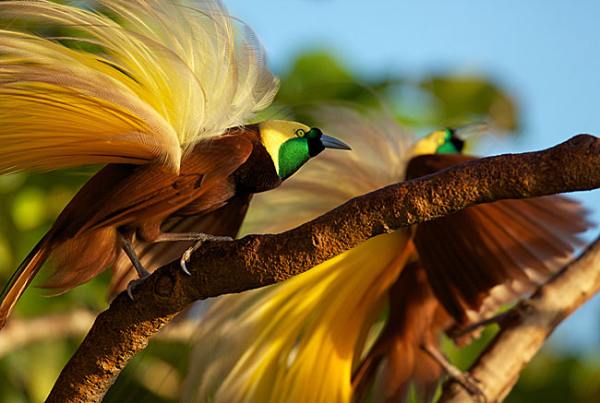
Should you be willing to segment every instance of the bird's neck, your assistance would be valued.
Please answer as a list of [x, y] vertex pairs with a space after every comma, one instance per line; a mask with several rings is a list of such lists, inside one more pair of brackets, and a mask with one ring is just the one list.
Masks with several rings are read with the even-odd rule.
[[235, 135], [244, 136], [252, 142], [253, 146], [253, 150], [248, 158], [232, 175], [236, 185], [236, 191], [239, 193], [257, 193], [273, 189], [279, 186], [282, 182], [276, 171], [274, 163], [268, 151], [262, 143], [257, 125], [249, 125], [234, 129], [238, 132], [230, 132], [230, 135]]

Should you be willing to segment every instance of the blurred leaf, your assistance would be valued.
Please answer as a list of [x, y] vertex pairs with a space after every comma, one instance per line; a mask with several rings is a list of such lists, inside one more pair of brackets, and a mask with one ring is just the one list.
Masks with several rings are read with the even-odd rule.
[[12, 253], [9, 242], [0, 233], [0, 267], [5, 267], [11, 264], [12, 260]]
[[18, 230], [24, 231], [33, 229], [41, 224], [46, 215], [44, 198], [45, 198], [44, 192], [37, 188], [28, 187], [20, 191], [14, 199], [12, 209], [12, 218]]
[[8, 193], [15, 190], [25, 182], [26, 178], [26, 174], [22, 173], [14, 173], [12, 174], [0, 175], [0, 193]]
[[[65, 341], [49, 341], [37, 343], [23, 350], [12, 353], [6, 359], [10, 364], [10, 368], [12, 380], [23, 387], [26, 392], [26, 401], [40, 402], [45, 400], [51, 387], [66, 361]], [[6, 389], [2, 389], [3, 395]]]
[[288, 71], [281, 75], [281, 88], [274, 105], [266, 112], [260, 115], [261, 119], [277, 116], [305, 121], [310, 124], [316, 124], [307, 111], [321, 103], [342, 103], [361, 108], [391, 108], [399, 120], [406, 125], [432, 127], [461, 126], [474, 122], [487, 121], [500, 131], [513, 132], [519, 127], [518, 108], [512, 96], [487, 76], [464, 76], [436, 74], [419, 79], [397, 75], [373, 77], [362, 77], [351, 71], [331, 53], [324, 51], [312, 51], [300, 55], [291, 65]]
[[512, 97], [487, 78], [474, 76], [439, 76], [431, 76], [421, 81], [420, 86], [437, 100], [434, 110], [438, 113], [435, 119], [442, 123], [442, 126], [459, 126], [469, 122], [487, 119], [497, 128], [508, 131], [513, 131], [518, 127], [519, 119], [516, 105]]
[[460, 347], [454, 344], [449, 338], [445, 337], [442, 340], [442, 347], [444, 352], [448, 357], [452, 363], [462, 370], [468, 369], [497, 333], [499, 329], [498, 325], [493, 324], [486, 327], [480, 337], [464, 347]]
[[597, 353], [583, 356], [560, 355], [545, 347], [523, 371], [515, 388], [506, 399], [506, 403], [527, 403], [533, 401], [548, 403], [561, 403], [566, 402], [577, 403], [600, 402], [600, 358]]
[[280, 113], [284, 111], [298, 120], [310, 122], [310, 115], [304, 114], [304, 110], [312, 108], [324, 102], [329, 103], [350, 103], [356, 106], [380, 107], [389, 102], [388, 91], [399, 84], [401, 80], [395, 77], [380, 77], [376, 79], [365, 79], [352, 72], [330, 53], [325, 51], [311, 51], [300, 55], [291, 65], [288, 71], [281, 75], [281, 87], [276, 99], [276, 103], [270, 108], [271, 113]]

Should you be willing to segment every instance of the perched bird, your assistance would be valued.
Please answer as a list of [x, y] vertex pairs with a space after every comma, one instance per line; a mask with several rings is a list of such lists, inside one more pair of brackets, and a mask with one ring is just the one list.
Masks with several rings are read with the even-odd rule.
[[[431, 358], [421, 347], [437, 348], [441, 334], [464, 328], [495, 313], [500, 305], [508, 304], [527, 294], [559, 269], [580, 242], [576, 235], [590, 226], [581, 205], [560, 195], [524, 200], [507, 200], [471, 207], [442, 219], [378, 236], [289, 280], [269, 287], [219, 298], [202, 317], [197, 333], [182, 398], [186, 401], [297, 402], [404, 401], [409, 384], [414, 383], [423, 398], [430, 399], [443, 372], [440, 362]], [[392, 121], [377, 114], [370, 119], [350, 110], [326, 108], [316, 116], [331, 133], [341, 133], [357, 150], [344, 160], [333, 154], [324, 156], [279, 189], [254, 199], [245, 232], [280, 231], [312, 218], [355, 196], [403, 179], [424, 175], [473, 158], [461, 154], [463, 142], [454, 130], [437, 131], [416, 142]]]
[[[249, 29], [229, 17], [218, 1], [98, 0], [93, 9], [42, 1], [5, 1], [0, 3], [0, 17], [6, 21], [25, 21], [24, 25], [11, 24], [0, 30], [0, 174], [29, 169], [47, 170], [91, 164], [107, 164], [83, 186], [59, 216], [52, 227], [20, 265], [4, 289], [0, 306], [0, 328], [4, 324], [16, 302], [46, 260], [52, 260], [54, 271], [45, 285], [61, 292], [86, 282], [127, 255], [141, 278], [148, 275], [135, 250], [158, 242], [206, 240], [213, 235], [235, 236], [252, 194], [276, 188], [310, 159], [327, 148], [350, 149], [346, 144], [299, 123], [274, 120], [248, 124], [253, 114], [271, 104], [279, 83], [266, 67], [263, 52]], [[24, 30], [30, 20], [34, 27], [60, 29], [65, 34], [48, 37]], [[174, 258], [166, 252], [158, 261]]]

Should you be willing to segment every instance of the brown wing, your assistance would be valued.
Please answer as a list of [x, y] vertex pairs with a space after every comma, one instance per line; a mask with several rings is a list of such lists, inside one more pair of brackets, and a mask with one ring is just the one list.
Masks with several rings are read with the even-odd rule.
[[[585, 211], [579, 203], [562, 196], [548, 196], [540, 198], [507, 200], [470, 207], [449, 216], [419, 225], [416, 230], [414, 241], [435, 295], [454, 318], [462, 324], [469, 320], [467, 314], [490, 312], [528, 292], [555, 272], [581, 242], [577, 235], [591, 226]], [[474, 158], [460, 155], [441, 155], [418, 156], [409, 162], [407, 173], [409, 177], [425, 175]], [[471, 321], [476, 319], [470, 315]]]
[[[169, 218], [162, 228], [164, 232], [182, 233], [187, 232], [200, 232], [215, 235], [236, 237], [247, 211], [252, 195], [246, 194], [234, 197], [226, 204], [220, 208], [208, 214], [200, 216], [174, 217]], [[174, 242], [150, 243], [135, 239], [133, 244], [137, 254], [145, 268], [152, 272], [170, 262], [180, 258], [184, 251], [195, 242]], [[122, 251], [113, 267], [113, 273], [109, 295], [111, 299], [125, 288], [130, 281], [137, 277], [128, 257]]]
[[[420, 225], [416, 228], [414, 241], [421, 260], [407, 265], [391, 289], [389, 318], [379, 337], [354, 374], [353, 384], [358, 395], [363, 397], [374, 379], [381, 384], [381, 396], [372, 396], [375, 401], [406, 401], [408, 386], [414, 381], [418, 395], [425, 401], [431, 400], [442, 371], [441, 366], [422, 351], [421, 346], [426, 343], [439, 349], [439, 334], [454, 325], [455, 320], [464, 322], [468, 319], [477, 320], [476, 312], [481, 315], [494, 311], [502, 304], [510, 302], [532, 288], [537, 281], [542, 281], [560, 267], [558, 260], [567, 256], [578, 243], [577, 234], [589, 226], [582, 208], [575, 202], [559, 196], [523, 200], [509, 200], [472, 207], [450, 216]], [[457, 155], [432, 155], [417, 157], [409, 162], [407, 174], [410, 178], [425, 175], [474, 158]]]
[[[98, 209], [79, 230], [80, 232], [110, 226], [119, 226], [159, 214], [166, 217], [210, 193], [210, 202], [206, 201], [207, 208], [221, 205], [234, 194], [233, 183], [226, 179], [244, 163], [250, 154], [253, 146], [249, 139], [240, 136], [224, 136], [198, 144], [194, 150], [184, 158], [179, 176], [164, 171], [162, 166], [158, 165], [138, 167], [128, 176], [114, 187], [98, 205]], [[231, 188], [226, 192], [221, 189], [217, 193], [212, 189], [223, 185], [225, 182]]]
[[[224, 136], [199, 145], [183, 160], [180, 176], [165, 172], [159, 164], [134, 167], [127, 165], [109, 165], [89, 180], [64, 210], [48, 235], [51, 247], [54, 272], [47, 280], [45, 286], [63, 291], [87, 281], [114, 263], [119, 253], [117, 227], [124, 225], [158, 231], [162, 222], [171, 214], [204, 198], [202, 205], [207, 213], [220, 207], [235, 195], [234, 182], [229, 177], [248, 157], [252, 149], [252, 143], [247, 138], [239, 136]], [[201, 210], [194, 213], [201, 216]]]

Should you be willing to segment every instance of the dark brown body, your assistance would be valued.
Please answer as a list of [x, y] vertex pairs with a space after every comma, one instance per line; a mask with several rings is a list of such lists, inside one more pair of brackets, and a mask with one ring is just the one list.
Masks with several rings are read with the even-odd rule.
[[[88, 181], [65, 208], [49, 231], [21, 265], [9, 283], [10, 288], [5, 290], [0, 308], [0, 328], [21, 294], [47, 258], [51, 258], [55, 271], [45, 285], [62, 292], [89, 280], [114, 263], [121, 252], [121, 237], [131, 241], [154, 242], [160, 238], [166, 221], [175, 217], [202, 217], [225, 207], [234, 200], [235, 209], [243, 210], [243, 214], [235, 214], [236, 218], [234, 223], [224, 217], [230, 236], [235, 236], [245, 213], [251, 194], [275, 188], [281, 183], [271, 158], [262, 144], [256, 126], [248, 126], [231, 130], [226, 134], [199, 144], [183, 158], [179, 174], [168, 172], [162, 164], [132, 165], [109, 164]], [[196, 232], [203, 232], [201, 228], [190, 228]]]
[[[441, 366], [421, 348], [425, 345], [439, 349], [439, 339], [443, 332], [453, 333], [496, 312], [501, 305], [515, 302], [520, 297], [533, 291], [537, 285], [547, 279], [558, 270], [580, 242], [577, 235], [591, 226], [582, 207], [576, 202], [560, 196], [549, 196], [539, 198], [516, 200], [505, 200], [471, 207], [446, 217], [418, 225], [412, 240], [416, 253], [390, 290], [390, 314], [385, 327], [372, 349], [356, 370], [353, 381], [358, 400], [367, 392], [371, 383], [382, 366], [384, 394], [380, 399], [391, 402], [404, 401], [411, 381], [424, 400], [431, 400], [443, 371]], [[409, 179], [429, 174], [459, 163], [463, 163], [475, 158], [456, 154], [437, 154], [412, 158], [406, 171]], [[470, 341], [474, 335], [468, 335], [456, 341], [461, 344]]]

